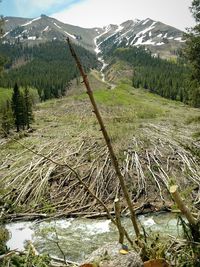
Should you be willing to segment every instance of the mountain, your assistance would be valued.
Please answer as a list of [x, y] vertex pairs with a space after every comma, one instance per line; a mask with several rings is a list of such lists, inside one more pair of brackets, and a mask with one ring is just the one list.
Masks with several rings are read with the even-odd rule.
[[[77, 78], [78, 74], [74, 63], [67, 47], [66, 38], [69, 37], [75, 46], [86, 71], [95, 68], [99, 69], [101, 63], [101, 70], [102, 80], [110, 82], [111, 88], [113, 81], [115, 84], [115, 77], [126, 79], [133, 80], [133, 68], [134, 70], [134, 87], [142, 87], [166, 97], [179, 100], [188, 99], [182, 95], [186, 95], [184, 84], [180, 83], [184, 79], [183, 74], [187, 73], [187, 69], [168, 63], [160, 61], [159, 58], [168, 58], [177, 56], [177, 51], [184, 45], [183, 32], [175, 28], [149, 18], [145, 20], [128, 20], [119, 25], [111, 24], [102, 28], [94, 28], [88, 29], [66, 24], [45, 15], [41, 15], [40, 17], [32, 19], [28, 18], [23, 18], [5, 17], [4, 34], [0, 43], [0, 54], [6, 55], [7, 61], [4, 67], [6, 71], [0, 81], [0, 86], [5, 87], [13, 87], [16, 81], [22, 86], [31, 86], [38, 89], [41, 99], [45, 100], [52, 97], [58, 97], [66, 92], [72, 79]], [[120, 64], [119, 72], [116, 64]], [[148, 78], [151, 71], [151, 79]]]
[[119, 25], [111, 24], [103, 28], [94, 28], [88, 29], [63, 23], [55, 19], [42, 14], [40, 17], [32, 19], [28, 18], [5, 17], [5, 33], [3, 37], [3, 42], [20, 42], [32, 44], [54, 40], [59, 40], [63, 41], [69, 36], [75, 44], [79, 44], [89, 50], [98, 53], [107, 54], [115, 48], [120, 47], [124, 47], [139, 46], [143, 45], [147, 47], [155, 54], [159, 54], [164, 57], [167, 57], [175, 55], [177, 50], [184, 45], [183, 32], [175, 28], [158, 21], [155, 21], [149, 18], [145, 20], [129, 20]]
[[149, 18], [145, 20], [129, 20], [119, 25], [110, 25], [106, 27], [103, 33], [96, 37], [96, 43], [99, 50], [104, 54], [109, 54], [109, 52], [119, 47], [123, 47], [144, 46], [150, 49], [155, 55], [160, 54], [166, 57], [174, 55], [178, 49], [182, 47], [185, 41], [183, 36], [183, 32], [175, 28], [158, 21], [155, 21]]
[[26, 43], [35, 44], [43, 42], [55, 40], [64, 41], [69, 36], [76, 44], [80, 44], [89, 50], [94, 50], [95, 46], [93, 40], [97, 34], [97, 32], [101, 32], [103, 30], [99, 28], [87, 29], [76, 26], [65, 24], [53, 18], [49, 17], [45, 15], [41, 15], [40, 17], [32, 19], [28, 19], [11, 17], [5, 17], [5, 25], [4, 29], [5, 33], [3, 37], [4, 42], [19, 42]]

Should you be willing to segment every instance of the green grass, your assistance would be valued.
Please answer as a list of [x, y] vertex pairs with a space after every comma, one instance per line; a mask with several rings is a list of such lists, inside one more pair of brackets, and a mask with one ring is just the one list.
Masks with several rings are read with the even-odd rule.
[[2, 106], [6, 101], [7, 100], [11, 99], [12, 91], [12, 89], [4, 88], [0, 88], [0, 106]]
[[[190, 121], [198, 121], [200, 116], [200, 110], [189, 107], [179, 102], [166, 99], [142, 89], [135, 89], [127, 84], [121, 83], [116, 88], [112, 89], [103, 88], [103, 83], [97, 81], [98, 86], [95, 87], [95, 79], [92, 80], [95, 100], [96, 100], [108, 131], [114, 144], [120, 149], [127, 146], [133, 136], [139, 136], [145, 141], [144, 129], [149, 128], [152, 132], [152, 125], [156, 127], [157, 131], [166, 131], [170, 138], [175, 139], [188, 138], [193, 140], [197, 137], [200, 130], [198, 124], [194, 123], [190, 123]], [[35, 111], [35, 121], [33, 125], [37, 134], [31, 137], [25, 138], [25, 142], [29, 142], [37, 145], [47, 140], [55, 140], [62, 139], [62, 142], [71, 142], [83, 133], [87, 136], [91, 136], [95, 138], [100, 138], [102, 137], [87, 94], [86, 95], [85, 89], [82, 85], [76, 90], [72, 90], [67, 97], [59, 99], [54, 99], [38, 104]], [[5, 90], [3, 95], [9, 97], [10, 90]], [[1, 96], [3, 90], [1, 89]]]
[[[11, 100], [12, 95], [13, 91], [13, 89], [9, 88], [1, 88], [0, 86], [0, 108], [7, 100]], [[39, 98], [37, 90], [33, 88], [29, 88], [30, 92], [31, 95], [34, 102], [34, 103], [38, 103], [39, 102]], [[21, 91], [23, 91], [23, 88], [21, 88]]]

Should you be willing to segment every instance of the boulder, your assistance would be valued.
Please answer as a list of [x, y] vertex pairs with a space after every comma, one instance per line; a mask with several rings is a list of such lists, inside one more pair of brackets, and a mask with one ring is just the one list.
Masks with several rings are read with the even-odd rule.
[[131, 250], [126, 254], [121, 254], [120, 251], [122, 247], [120, 243], [114, 242], [116, 243], [109, 243], [93, 252], [84, 262], [86, 264], [93, 264], [93, 266], [104, 267], [142, 267], [143, 263], [139, 255], [135, 252]]

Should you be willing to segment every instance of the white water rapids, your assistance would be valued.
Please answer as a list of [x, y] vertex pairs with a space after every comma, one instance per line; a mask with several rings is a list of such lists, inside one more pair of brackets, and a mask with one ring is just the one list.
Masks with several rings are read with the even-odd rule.
[[[47, 253], [53, 256], [62, 258], [62, 255], [53, 240], [56, 240], [55, 229], [58, 235], [60, 245], [65, 253], [68, 260], [80, 262], [93, 251], [105, 244], [109, 242], [113, 242], [118, 240], [118, 233], [116, 227], [112, 224], [110, 220], [104, 219], [97, 219], [71, 218], [67, 219], [53, 220], [38, 222], [19, 222], [6, 224], [6, 228], [9, 230], [11, 238], [6, 245], [11, 249], [24, 250], [25, 240], [31, 240], [36, 248], [41, 253]], [[170, 234], [175, 236], [178, 234], [177, 221], [174, 214], [166, 213], [159, 214], [144, 216], [139, 216], [139, 220], [147, 232], [152, 231], [161, 233], [159, 234]], [[122, 218], [122, 222], [131, 236], [134, 236], [133, 228], [129, 218]]]

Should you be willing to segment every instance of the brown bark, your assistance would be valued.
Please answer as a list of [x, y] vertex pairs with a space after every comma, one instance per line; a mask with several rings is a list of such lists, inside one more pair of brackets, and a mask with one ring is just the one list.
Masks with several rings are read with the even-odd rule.
[[121, 217], [120, 219], [121, 211], [119, 199], [115, 199], [114, 203], [115, 207], [115, 210], [116, 222], [119, 234], [119, 243], [122, 244], [124, 243], [124, 229], [121, 223]]
[[176, 185], [174, 185], [170, 187], [170, 192], [175, 202], [182, 213], [187, 219], [190, 224], [192, 225], [196, 225], [197, 221], [196, 220], [193, 216], [188, 208], [185, 204], [180, 196], [178, 190], [178, 186]]
[[93, 92], [90, 86], [87, 76], [84, 71], [82, 65], [73, 48], [70, 42], [69, 38], [67, 38], [67, 40], [71, 53], [75, 60], [78, 68], [83, 78], [83, 81], [86, 87], [88, 95], [92, 105], [101, 130], [107, 146], [109, 151], [111, 160], [115, 170], [117, 176], [120, 182], [121, 187], [128, 206], [130, 212], [131, 218], [132, 223], [135, 231], [136, 236], [139, 238], [140, 236], [140, 232], [136, 218], [136, 216], [133, 208], [131, 199], [128, 192], [124, 179], [123, 175], [121, 173], [116, 156], [113, 149], [110, 138], [105, 127], [103, 120], [99, 111], [95, 100], [93, 94]]
[[190, 211], [183, 201], [179, 194], [178, 190], [178, 186], [176, 185], [174, 185], [170, 187], [170, 192], [173, 198], [181, 212], [186, 218], [188, 220], [189, 224], [189, 228], [190, 228], [193, 239], [195, 242], [199, 242], [200, 240], [200, 221], [199, 221], [193, 217], [192, 213]]

